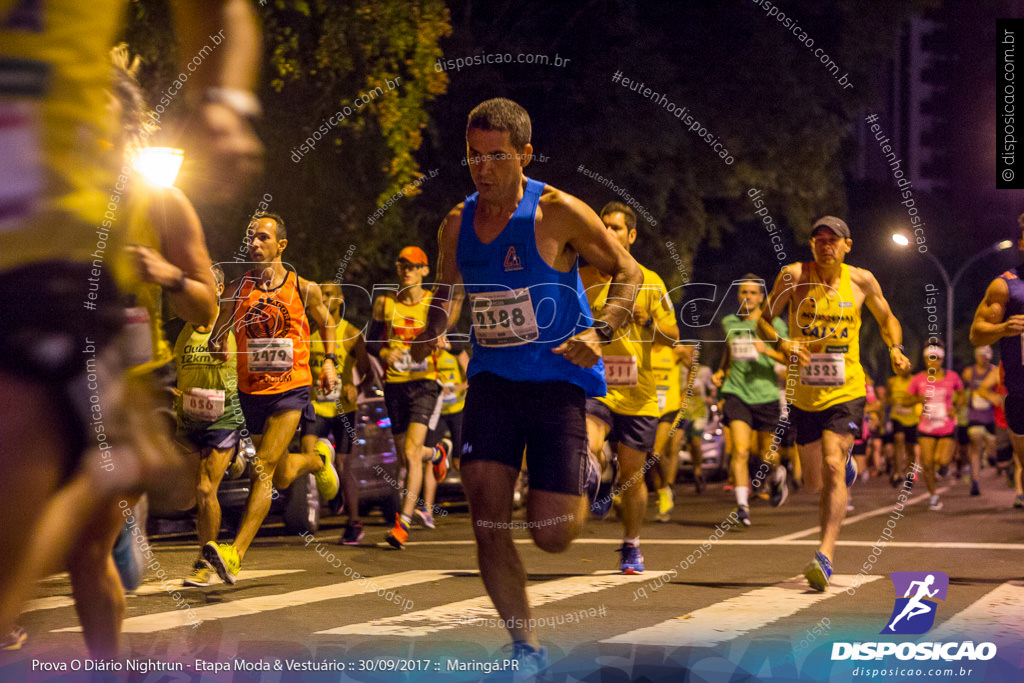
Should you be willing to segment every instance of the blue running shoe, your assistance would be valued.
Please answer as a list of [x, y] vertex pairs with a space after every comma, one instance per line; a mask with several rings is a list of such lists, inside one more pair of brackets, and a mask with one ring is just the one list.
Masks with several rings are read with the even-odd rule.
[[629, 575], [644, 573], [643, 557], [637, 546], [628, 543], [624, 543], [618, 550], [621, 554], [621, 573]]
[[[145, 571], [144, 566], [145, 561], [143, 553], [132, 533], [133, 526], [127, 519], [123, 525], [112, 552], [113, 558], [125, 592], [133, 592], [141, 585]], [[145, 542], [144, 534], [140, 539]]]
[[515, 641], [503, 648], [506, 653], [511, 649], [509, 659], [517, 662], [518, 666], [514, 672], [512, 680], [517, 683], [521, 681], [534, 681], [536, 675], [548, 666], [547, 647], [535, 648], [524, 641]]
[[813, 589], [820, 592], [825, 592], [829, 586], [829, 582], [833, 572], [831, 561], [820, 552], [816, 552], [815, 557], [807, 566], [804, 570], [804, 575]]
[[851, 487], [856, 480], [857, 476], [857, 468], [855, 459], [854, 459], [851, 446], [845, 468], [845, 479], [847, 488]]

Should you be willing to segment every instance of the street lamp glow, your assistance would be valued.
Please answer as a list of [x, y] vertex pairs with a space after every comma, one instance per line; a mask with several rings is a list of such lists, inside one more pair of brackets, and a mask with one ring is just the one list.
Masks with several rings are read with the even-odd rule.
[[1012, 240], [1003, 240], [997, 244], [998, 250], [1005, 250], [1010, 248], [1014, 245]]
[[173, 186], [183, 161], [183, 150], [165, 147], [152, 147], [141, 150], [137, 157], [133, 166], [135, 171], [141, 175], [150, 185], [167, 188]]
[[905, 235], [901, 233], [893, 233], [891, 237], [892, 237], [893, 242], [902, 247], [909, 246], [910, 242], [909, 238]]

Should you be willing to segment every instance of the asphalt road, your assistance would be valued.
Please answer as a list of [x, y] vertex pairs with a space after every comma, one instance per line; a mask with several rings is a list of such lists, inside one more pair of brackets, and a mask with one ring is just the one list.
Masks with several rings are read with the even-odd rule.
[[[732, 497], [717, 483], [699, 497], [691, 485], [679, 484], [671, 523], [647, 522], [641, 539], [647, 572], [636, 577], [617, 574], [621, 527], [615, 520], [591, 521], [568, 552], [551, 556], [532, 546], [524, 529], [513, 531], [529, 574], [531, 600], [550, 663], [545, 681], [905, 680], [1008, 681], [1024, 678], [1024, 510], [1011, 510], [1012, 492], [987, 469], [981, 479], [983, 496], [971, 498], [964, 482], [943, 480], [945, 509], [929, 513], [921, 484], [902, 513], [893, 509], [897, 493], [882, 477], [854, 485], [854, 507], [843, 526], [832, 588], [825, 594], [809, 591], [800, 574], [816, 548], [817, 498], [801, 490], [779, 509], [759, 499], [752, 504], [753, 528], [740, 530], [728, 521]], [[251, 549], [237, 584], [177, 590], [198, 550], [193, 536], [168, 536], [155, 539], [156, 572], [128, 603], [121, 670], [100, 674], [95, 680], [334, 681], [508, 681], [509, 672], [485, 673], [487, 663], [504, 664], [507, 639], [479, 578], [467, 510], [453, 506], [433, 530], [413, 529], [407, 549], [395, 552], [382, 542], [387, 528], [378, 513], [364, 519], [367, 535], [360, 547], [338, 546], [342, 519], [326, 518], [310, 543], [270, 523]], [[87, 658], [66, 575], [48, 578], [21, 618], [31, 638], [22, 651], [0, 655], [0, 681], [79, 680], [73, 670], [43, 671], [42, 667], [100, 667]], [[879, 635], [894, 609], [894, 586], [888, 574], [901, 571], [944, 572], [949, 578], [948, 594], [937, 602], [934, 626], [923, 635]], [[988, 661], [902, 661], [892, 654], [879, 661], [831, 660], [835, 642], [994, 642], [998, 654]], [[147, 661], [182, 668], [176, 673], [139, 673]], [[863, 666], [887, 670], [862, 674]]]

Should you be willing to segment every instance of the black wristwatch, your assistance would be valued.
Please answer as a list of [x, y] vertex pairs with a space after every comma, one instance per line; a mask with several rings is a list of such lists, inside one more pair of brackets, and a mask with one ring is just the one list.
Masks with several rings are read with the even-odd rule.
[[336, 368], [338, 367], [338, 358], [336, 354], [332, 352], [333, 353], [328, 353], [324, 354], [324, 360], [331, 360]]
[[607, 344], [611, 342], [614, 337], [614, 330], [608, 321], [599, 320], [595, 320], [592, 327], [600, 339], [600, 344]]

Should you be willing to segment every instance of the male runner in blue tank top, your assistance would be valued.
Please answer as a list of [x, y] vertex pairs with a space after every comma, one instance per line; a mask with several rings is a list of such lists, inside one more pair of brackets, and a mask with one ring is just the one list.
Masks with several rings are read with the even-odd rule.
[[[467, 128], [467, 161], [477, 192], [446, 216], [439, 230], [438, 286], [426, 329], [411, 349], [415, 361], [426, 357], [446, 327], [449, 313], [457, 317], [464, 291], [470, 295], [474, 343], [465, 408], [461, 471], [472, 514], [482, 580], [513, 640], [513, 655], [527, 671], [543, 668], [547, 661], [533, 628], [525, 585], [527, 575], [510, 533], [513, 493], [525, 447], [531, 485], [527, 507], [528, 526], [535, 544], [547, 552], [563, 552], [580, 532], [589, 507], [584, 489], [597, 486], [597, 472], [588, 455], [585, 410], [586, 397], [606, 394], [600, 348], [628, 318], [642, 275], [639, 267], [591, 208], [577, 198], [523, 175], [532, 153], [530, 115], [517, 103], [499, 97], [481, 103], [470, 113]], [[612, 279], [607, 305], [597, 320], [593, 319], [577, 270], [579, 257]]]
[[[1024, 347], [1024, 281], [1020, 278], [1024, 272], [1024, 264], [1003, 273], [992, 281], [986, 291], [984, 299], [978, 306], [970, 331], [970, 343], [975, 346], [989, 345], [999, 342], [1001, 360], [1005, 375], [1004, 382], [1007, 392], [1003, 405], [1015, 457], [1020, 464], [1023, 460], [1024, 448]], [[1017, 246], [1024, 255], [1024, 213], [1017, 220], [1023, 235]]]

